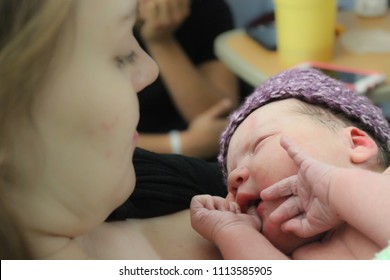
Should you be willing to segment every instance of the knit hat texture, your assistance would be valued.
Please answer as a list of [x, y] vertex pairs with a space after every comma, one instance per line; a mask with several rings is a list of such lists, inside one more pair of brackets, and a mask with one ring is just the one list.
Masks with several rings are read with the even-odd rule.
[[383, 144], [387, 151], [390, 151], [390, 128], [388, 123], [381, 110], [372, 103], [366, 96], [360, 95], [347, 87], [341, 82], [330, 77], [315, 69], [309, 69], [293, 68], [282, 72], [270, 78], [255, 89], [253, 93], [247, 97], [241, 106], [229, 116], [229, 122], [227, 127], [220, 137], [220, 152], [218, 159], [226, 179], [226, 158], [230, 140], [238, 126], [255, 110], [271, 102], [291, 98], [295, 98], [314, 105], [320, 105], [327, 108], [336, 113], [340, 113], [353, 122], [357, 123], [369, 133]]

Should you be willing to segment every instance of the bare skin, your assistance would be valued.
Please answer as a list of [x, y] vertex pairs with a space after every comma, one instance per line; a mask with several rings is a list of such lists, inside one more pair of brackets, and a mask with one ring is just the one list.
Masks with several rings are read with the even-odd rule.
[[145, 219], [132, 219], [122, 222], [113, 222], [104, 224], [86, 237], [81, 237], [77, 241], [87, 252], [94, 259], [181, 259], [186, 259], [190, 260], [203, 259], [221, 259], [221, 255], [215, 245], [204, 239], [191, 228], [188, 209], [174, 214], [155, 218]]
[[[365, 192], [370, 192], [369, 182], [379, 177], [378, 186], [387, 185], [387, 175], [383, 175], [384, 167], [378, 163], [378, 148], [374, 140], [365, 132], [355, 127], [340, 127], [336, 132], [306, 116], [297, 114], [293, 109], [300, 101], [288, 99], [271, 103], [256, 110], [238, 127], [231, 140], [227, 159], [229, 196], [225, 199], [203, 195], [194, 197], [191, 204], [191, 217], [193, 227], [203, 236], [217, 245], [225, 259], [370, 259], [385, 246], [389, 236], [383, 236], [379, 244], [372, 232], [379, 227], [367, 222], [381, 217], [381, 224], [385, 223], [389, 213], [382, 210], [389, 208], [381, 201], [388, 201], [388, 188], [380, 195], [374, 198], [384, 206], [378, 207], [372, 219], [363, 219], [365, 225], [371, 224], [368, 228], [356, 226], [356, 210], [364, 205], [375, 205], [374, 201], [368, 202], [368, 197], [375, 197], [366, 193], [360, 198], [346, 206], [346, 197], [351, 197], [354, 188], [359, 182]], [[307, 188], [297, 193], [297, 186], [310, 186], [301, 182], [308, 182], [304, 176], [311, 173], [302, 172], [303, 160], [290, 151], [288, 144], [282, 141], [283, 137], [288, 137], [305, 149], [309, 156], [320, 160], [329, 166], [342, 167], [347, 177], [339, 181], [333, 189], [345, 192], [334, 196], [349, 214], [346, 216], [331, 204], [326, 211], [307, 201]], [[324, 198], [330, 181], [328, 172], [317, 174], [311, 176], [312, 184]], [[349, 184], [349, 191], [344, 191], [348, 176], [356, 181]], [[368, 175], [369, 180], [361, 180]]]
[[38, 91], [31, 111], [33, 122], [24, 122], [14, 130], [21, 132], [13, 138], [15, 151], [10, 156], [15, 164], [15, 171], [18, 175], [12, 187], [5, 190], [6, 199], [10, 202], [12, 212], [18, 219], [34, 259], [203, 259], [220, 257], [214, 245], [204, 240], [191, 229], [187, 212], [181, 212], [173, 215], [143, 220], [130, 220], [108, 223], [104, 222], [111, 212], [125, 201], [133, 192], [136, 178], [132, 158], [139, 136], [136, 130], [139, 118], [137, 93], [156, 79], [158, 72], [157, 64], [141, 49], [132, 32], [136, 19], [137, 0], [79, 0], [75, 6], [74, 16], [65, 26], [50, 66], [50, 74]]

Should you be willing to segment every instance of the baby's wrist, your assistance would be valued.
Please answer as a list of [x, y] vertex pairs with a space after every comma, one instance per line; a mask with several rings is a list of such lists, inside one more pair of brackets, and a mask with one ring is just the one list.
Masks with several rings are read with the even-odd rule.
[[333, 172], [330, 177], [333, 179], [330, 181], [328, 189], [328, 198], [329, 208], [333, 211], [340, 217], [340, 204], [344, 204], [345, 197], [350, 191], [346, 189], [349, 187], [348, 181], [355, 176], [355, 169], [344, 169], [337, 168]]
[[213, 241], [219, 246], [220, 243], [223, 243], [229, 240], [234, 240], [237, 238], [242, 238], [242, 236], [247, 236], [245, 235], [249, 232], [258, 231], [256, 232], [261, 233], [257, 230], [252, 226], [248, 224], [240, 223], [232, 225], [230, 224], [222, 227], [218, 230], [216, 232], [213, 237]]

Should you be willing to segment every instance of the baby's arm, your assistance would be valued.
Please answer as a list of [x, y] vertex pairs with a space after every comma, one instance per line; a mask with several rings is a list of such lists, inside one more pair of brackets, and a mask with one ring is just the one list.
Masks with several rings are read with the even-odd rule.
[[383, 248], [387, 246], [390, 239], [390, 224], [389, 220], [390, 214], [390, 176], [365, 170], [357, 169], [348, 169], [335, 178], [334, 182], [331, 187], [330, 196], [329, 200], [332, 202], [337, 212], [342, 219], [360, 231]]
[[241, 213], [238, 205], [234, 202], [229, 201], [221, 197], [214, 197], [207, 195], [200, 195], [193, 198], [190, 206], [191, 212], [191, 223], [194, 229], [205, 238], [215, 243], [218, 247], [224, 259], [286, 259], [287, 257], [275, 248], [259, 231], [261, 223], [259, 218], [253, 210], [248, 212], [253, 214]]
[[261, 193], [261, 197], [265, 200], [270, 200], [285, 196], [292, 196], [270, 215], [277, 222], [286, 221], [282, 226], [284, 230], [293, 232], [298, 235], [308, 237], [327, 230], [335, 226], [342, 220], [353, 226], [382, 247], [387, 246], [387, 242], [390, 238], [390, 224], [388, 220], [390, 213], [390, 176], [361, 169], [338, 168], [318, 161], [310, 157], [297, 146], [283, 138], [281, 144], [299, 167], [298, 175], [286, 179], [270, 187]]

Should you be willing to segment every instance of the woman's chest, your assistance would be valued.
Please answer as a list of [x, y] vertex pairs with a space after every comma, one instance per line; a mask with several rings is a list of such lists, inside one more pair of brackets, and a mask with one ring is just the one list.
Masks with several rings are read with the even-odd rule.
[[91, 258], [108, 260], [115, 259], [159, 259], [161, 258], [153, 247], [152, 247], [147, 238], [144, 237], [140, 231], [135, 228], [131, 229], [125, 226], [126, 222], [116, 222], [114, 223], [104, 224], [79, 242], [80, 246], [84, 249]]
[[80, 244], [92, 258], [99, 259], [171, 259], [220, 259], [221, 256], [217, 248], [210, 242], [204, 239], [193, 230], [190, 224], [188, 210], [175, 213], [175, 214], [148, 219], [132, 219], [119, 222], [105, 223], [87, 237], [81, 240]]

